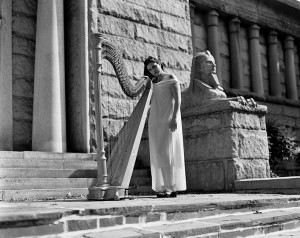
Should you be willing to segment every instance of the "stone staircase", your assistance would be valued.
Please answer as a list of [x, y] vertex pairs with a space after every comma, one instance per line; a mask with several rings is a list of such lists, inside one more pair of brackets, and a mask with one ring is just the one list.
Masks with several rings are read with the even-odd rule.
[[[93, 202], [90, 204], [86, 204], [81, 208], [61, 208], [58, 200], [53, 204], [52, 209], [48, 208], [41, 209], [40, 204], [28, 211], [23, 208], [17, 215], [0, 214], [0, 237], [40, 237], [49, 238], [59, 237], [64, 238], [68, 237], [81, 238], [85, 237], [118, 238], [125, 237], [129, 238], [146, 237], [158, 237], [221, 238], [248, 237], [255, 235], [270, 234], [278, 231], [295, 229], [300, 227], [300, 218], [299, 197], [297, 198], [292, 198], [284, 202], [280, 198], [272, 200], [258, 200], [254, 203], [249, 200], [241, 200], [229, 203], [224, 202], [212, 204], [210, 203], [203, 204], [198, 202], [188, 203], [183, 199], [176, 198], [172, 199], [160, 200], [160, 205], [153, 205], [149, 202], [142, 205], [137, 201], [135, 205], [116, 202], [112, 205], [103, 205], [103, 207], [98, 207], [101, 202]], [[271, 207], [277, 203], [277, 207]]]
[[[8, 152], [2, 151], [0, 154], [0, 199], [8, 201], [32, 199], [49, 199], [67, 197], [86, 197], [89, 187], [95, 184], [97, 180], [97, 163], [93, 154], [67, 153], [25, 152]], [[138, 185], [138, 189], [129, 190], [129, 194], [136, 194], [151, 193], [151, 177], [149, 169], [135, 169], [131, 181], [131, 186]]]

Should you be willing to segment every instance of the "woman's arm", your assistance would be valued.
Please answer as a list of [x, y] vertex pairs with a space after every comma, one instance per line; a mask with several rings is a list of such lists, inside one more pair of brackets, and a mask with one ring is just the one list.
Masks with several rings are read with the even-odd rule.
[[[175, 102], [174, 103], [174, 109], [172, 117], [170, 123], [169, 127], [172, 132], [176, 130], [177, 128], [177, 119], [178, 113], [180, 109], [181, 101], [181, 92], [179, 83], [178, 82], [176, 83], [171, 84], [171, 92]], [[176, 77], [172, 75], [171, 77]], [[177, 82], [177, 78], [175, 78], [176, 80]]]

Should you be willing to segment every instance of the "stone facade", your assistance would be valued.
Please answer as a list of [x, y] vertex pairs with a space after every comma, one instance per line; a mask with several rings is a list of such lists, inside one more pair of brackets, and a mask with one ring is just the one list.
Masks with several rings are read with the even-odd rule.
[[[300, 141], [300, 109], [299, 105], [300, 95], [299, 49], [298, 47], [300, 34], [299, 23], [299, 5], [290, 1], [276, 0], [271, 3], [254, 0], [246, 0], [242, 6], [237, 1], [229, 0], [195, 0], [191, 1], [183, 0], [152, 1], [140, 0], [114, 0], [88, 1], [85, 13], [79, 0], [65, 0], [66, 27], [65, 32], [66, 55], [67, 109], [68, 152], [88, 152], [95, 151], [93, 92], [93, 82], [89, 82], [84, 92], [82, 81], [92, 80], [89, 56], [91, 52], [87, 41], [83, 44], [82, 39], [92, 32], [102, 32], [105, 36], [119, 47], [127, 67], [129, 75], [139, 78], [143, 73], [143, 61], [148, 55], [152, 55], [162, 60], [166, 65], [166, 70], [175, 74], [180, 79], [183, 90], [188, 86], [191, 66], [192, 51], [204, 50], [208, 48], [207, 14], [213, 9], [218, 13], [218, 38], [221, 62], [222, 84], [229, 96], [241, 95], [255, 98], [257, 102], [268, 107], [266, 118], [267, 122], [273, 120], [276, 124], [289, 126], [295, 130]], [[12, 81], [13, 151], [31, 150], [32, 143], [33, 96], [36, 32], [36, 21], [38, 0], [12, 0], [12, 28]], [[105, 136], [109, 147], [122, 125], [127, 119], [137, 101], [126, 97], [122, 91], [110, 63], [103, 61], [103, 82], [102, 80]], [[242, 64], [243, 88], [238, 90], [233, 88], [231, 82], [231, 72], [230, 37], [228, 31], [228, 22], [238, 16], [240, 23], [240, 44]], [[249, 46], [249, 26], [256, 23], [260, 28], [259, 43], [263, 82], [264, 95], [258, 95], [252, 91]], [[278, 48], [280, 91], [280, 97], [271, 96], [270, 85], [271, 85], [268, 58], [268, 33], [274, 29], [278, 35]], [[286, 59], [284, 42], [287, 36], [292, 36], [294, 40], [294, 55], [295, 73], [297, 82], [298, 100], [290, 100], [287, 94]], [[148, 152], [146, 140], [142, 144], [141, 151]], [[81, 143], [89, 144], [84, 148], [75, 147]], [[80, 48], [88, 48], [84, 56], [81, 52]], [[82, 22], [82, 17], [87, 21], [85, 26]], [[85, 139], [82, 135], [83, 130], [87, 134]], [[87, 68], [83, 69], [81, 64], [86, 64]], [[80, 141], [83, 137], [85, 142]]]

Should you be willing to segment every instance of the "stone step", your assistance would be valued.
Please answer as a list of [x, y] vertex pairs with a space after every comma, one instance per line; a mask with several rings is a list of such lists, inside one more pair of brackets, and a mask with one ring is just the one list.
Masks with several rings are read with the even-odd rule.
[[7, 201], [14, 201], [35, 200], [50, 200], [62, 198], [82, 197], [86, 197], [88, 193], [88, 188], [63, 188], [59, 189], [21, 189], [15, 190], [11, 189], [7, 190], [0, 190], [0, 200]]
[[39, 179], [33, 178], [3, 178], [5, 179], [1, 179], [0, 188], [0, 190], [16, 190], [20, 189], [24, 190], [29, 189], [49, 189], [70, 188], [87, 188], [96, 184], [97, 180], [96, 178], [37, 178]]
[[3, 159], [21, 159], [19, 160], [28, 159], [35, 159], [39, 160], [43, 159], [50, 160], [78, 160], [76, 161], [85, 160], [96, 160], [96, 154], [92, 153], [63, 153], [47, 152], [27, 151], [20, 152], [10, 151], [0, 151], [0, 160]]
[[[21, 233], [22, 236], [45, 235], [50, 235], [59, 234], [59, 237], [75, 237], [79, 238], [88, 237], [114, 238], [125, 237], [187, 237], [191, 238], [218, 237], [230, 238], [237, 237], [246, 237], [261, 234], [266, 234], [282, 230], [294, 229], [300, 226], [300, 208], [296, 207], [294, 208], [284, 209], [262, 210], [258, 212], [235, 213], [229, 214], [222, 214], [194, 219], [176, 220], [168, 220], [165, 213], [149, 213], [145, 215], [143, 220], [135, 216], [123, 214], [117, 215], [72, 215], [66, 216], [60, 219], [54, 220], [59, 215], [51, 212], [48, 216], [52, 218], [47, 220], [45, 216], [40, 215], [41, 223], [37, 225], [38, 216], [28, 216], [26, 226], [22, 225], [21, 220], [16, 219], [12, 221], [11, 218], [2, 217], [0, 221], [0, 231], [3, 237], [18, 237]], [[24, 223], [25, 213], [22, 217]]]
[[95, 169], [40, 169], [20, 168], [4, 168], [0, 169], [0, 177], [3, 178], [96, 178], [97, 176], [97, 170]]
[[[88, 194], [88, 188], [86, 187], [84, 188], [55, 188], [49, 189], [51, 188], [43, 189], [16, 189], [0, 190], [0, 201], [16, 201], [37, 200], [51, 200], [61, 198], [74, 198], [79, 197], [86, 198]], [[153, 192], [150, 186], [141, 186], [136, 189], [130, 189], [127, 194], [130, 196], [144, 194], [152, 194]]]
[[[42, 169], [20, 168], [1, 168], [0, 171], [0, 178], [96, 178], [97, 176], [97, 169]], [[151, 174], [149, 170], [145, 169], [139, 169], [133, 171], [132, 178], [137, 181], [137, 178], [147, 179], [151, 178]], [[150, 183], [151, 185], [151, 180]]]
[[257, 193], [274, 193], [295, 194], [300, 194], [300, 176], [296, 176], [292, 177], [288, 177], [270, 178], [245, 179], [241, 180], [237, 180], [234, 182], [235, 190], [240, 192]]
[[50, 159], [52, 160], [44, 159], [0, 159], [0, 168], [20, 168], [41, 169], [97, 169], [97, 162], [92, 160], [73, 160], [69, 159], [65, 160], [59, 159]]

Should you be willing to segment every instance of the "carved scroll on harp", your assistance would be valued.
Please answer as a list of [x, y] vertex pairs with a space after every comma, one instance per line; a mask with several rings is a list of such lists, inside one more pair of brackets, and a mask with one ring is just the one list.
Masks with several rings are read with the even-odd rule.
[[116, 186], [120, 186], [125, 188], [129, 186], [129, 184], [133, 170], [140, 142], [146, 119], [152, 93], [152, 82], [147, 78], [142, 78], [135, 84], [131, 84], [131, 78], [127, 73], [123, 60], [115, 46], [111, 43], [105, 40], [103, 40], [101, 49], [102, 59], [108, 60], [112, 65], [122, 89], [126, 95], [132, 98], [137, 96], [143, 92], [142, 96], [138, 102], [127, 122], [120, 131], [116, 142], [107, 161], [108, 182], [112, 185]]

